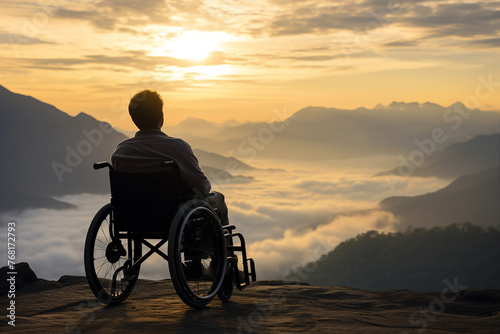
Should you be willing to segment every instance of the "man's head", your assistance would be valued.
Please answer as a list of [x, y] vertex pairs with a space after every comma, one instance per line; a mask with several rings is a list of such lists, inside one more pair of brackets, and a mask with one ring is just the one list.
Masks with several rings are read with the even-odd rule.
[[128, 108], [131, 117], [136, 126], [141, 130], [154, 129], [160, 129], [163, 124], [163, 101], [159, 94], [155, 91], [143, 90], [132, 97]]

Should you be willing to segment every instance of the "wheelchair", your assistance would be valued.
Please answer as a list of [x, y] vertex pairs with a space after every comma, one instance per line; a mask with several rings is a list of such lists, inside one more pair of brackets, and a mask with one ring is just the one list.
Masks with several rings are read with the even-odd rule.
[[[222, 226], [215, 210], [206, 202], [206, 198], [185, 193], [186, 187], [179, 176], [176, 163], [172, 161], [162, 161], [164, 172], [151, 174], [131, 174], [116, 172], [108, 162], [95, 163], [93, 167], [97, 170], [108, 167], [111, 187], [111, 202], [103, 206], [95, 215], [88, 230], [85, 243], [84, 256], [85, 271], [89, 286], [98, 300], [107, 305], [122, 303], [131, 293], [138, 280], [141, 264], [155, 253], [167, 260], [172, 283], [180, 299], [187, 305], [193, 308], [202, 308], [212, 301], [216, 295], [224, 302], [229, 301], [233, 293], [234, 287], [241, 290], [256, 280], [255, 265], [253, 259], [247, 258], [245, 240], [241, 233], [236, 233], [234, 225]], [[238, 270], [238, 254], [242, 261], [243, 271]], [[167, 243], [167, 254], [159, 249]], [[143, 245], [150, 249], [143, 255]], [[237, 246], [232, 242], [236, 239]]]

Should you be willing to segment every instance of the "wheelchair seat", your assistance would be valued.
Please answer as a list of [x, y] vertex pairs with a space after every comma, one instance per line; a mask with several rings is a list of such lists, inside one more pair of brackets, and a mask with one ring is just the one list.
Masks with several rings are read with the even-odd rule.
[[113, 210], [113, 219], [115, 222], [115, 229], [119, 232], [130, 232], [141, 235], [144, 237], [157, 237], [162, 235], [167, 237], [170, 229], [171, 223], [183, 199], [187, 198], [186, 185], [182, 182], [174, 162], [164, 163], [165, 171], [161, 173], [141, 174], [121, 173], [110, 169], [111, 203]]

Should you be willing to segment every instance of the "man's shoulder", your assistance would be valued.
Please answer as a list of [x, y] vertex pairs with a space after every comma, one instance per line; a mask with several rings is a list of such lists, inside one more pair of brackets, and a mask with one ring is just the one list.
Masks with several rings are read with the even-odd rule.
[[117, 147], [124, 147], [140, 145], [167, 145], [171, 147], [175, 147], [181, 149], [185, 149], [192, 150], [191, 146], [187, 142], [180, 138], [168, 136], [169, 135], [159, 131], [154, 133], [144, 133], [138, 132], [134, 137], [126, 139], [119, 143]]
[[188, 148], [192, 148], [191, 147], [187, 142], [180, 138], [168, 136], [166, 134], [166, 137], [162, 140], [167, 140], [172, 143], [172, 144], [177, 145], [180, 147]]

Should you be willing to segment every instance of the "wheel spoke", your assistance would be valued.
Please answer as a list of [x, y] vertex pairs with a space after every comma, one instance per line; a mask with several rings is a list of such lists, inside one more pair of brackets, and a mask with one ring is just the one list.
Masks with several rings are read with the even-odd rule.
[[131, 292], [137, 280], [137, 273], [134, 278], [123, 282], [124, 274], [122, 270], [116, 274], [116, 283], [114, 292], [112, 286], [113, 276], [119, 268], [123, 267], [125, 262], [130, 258], [139, 259], [142, 250], [137, 247], [133, 247], [134, 256], [128, 253], [128, 239], [123, 239], [124, 248], [127, 254], [118, 256], [118, 251], [114, 246], [110, 245], [113, 242], [110, 234], [110, 230], [111, 218], [110, 220], [111, 208], [109, 205], [102, 208], [95, 217], [89, 229], [85, 247], [85, 268], [88, 281], [91, 288], [95, 295], [103, 302], [107, 304], [114, 304], [123, 301]]

